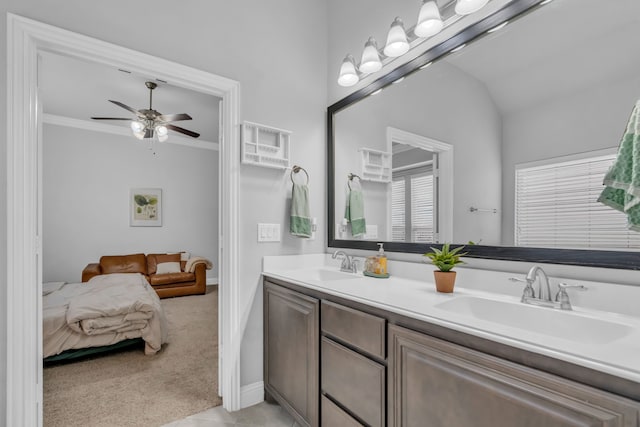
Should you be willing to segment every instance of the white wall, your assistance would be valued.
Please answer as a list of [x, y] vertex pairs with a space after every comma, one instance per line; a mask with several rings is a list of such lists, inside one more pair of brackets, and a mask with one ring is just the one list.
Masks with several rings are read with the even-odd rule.
[[512, 245], [514, 240], [514, 219], [515, 165], [522, 163], [613, 147], [617, 147], [626, 127], [628, 119], [640, 93], [640, 77], [632, 77], [597, 85], [595, 89], [587, 90], [509, 114], [504, 117], [503, 171], [503, 244]]
[[[261, 257], [267, 254], [321, 252], [325, 246], [325, 135], [327, 39], [327, 7], [325, 2], [312, 0], [273, 0], [268, 2], [207, 0], [196, 0], [186, 3], [157, 0], [94, 2], [70, 0], [63, 3], [40, 0], [8, 0], [0, 3], [0, 34], [6, 34], [6, 12], [10, 12], [240, 81], [241, 87], [241, 118], [291, 130], [293, 161], [306, 168], [311, 177], [311, 212], [319, 218], [318, 240], [309, 242], [286, 236], [281, 243], [256, 244], [256, 222], [278, 222], [287, 227], [287, 197], [290, 192], [290, 183], [284, 173], [247, 166], [241, 168], [240, 191], [241, 230], [239, 252], [241, 256], [240, 296], [242, 308], [249, 320], [242, 348], [241, 385], [262, 381]], [[6, 43], [0, 43], [0, 99], [6, 99]], [[6, 187], [4, 175], [0, 180], [0, 222], [6, 223]], [[6, 129], [6, 107], [4, 101], [0, 105], [0, 129]], [[5, 322], [2, 318], [0, 350], [4, 367]], [[3, 246], [1, 250], [0, 270], [5, 271], [7, 250]], [[1, 143], [0, 163], [6, 162], [6, 147]], [[0, 296], [6, 304], [3, 275]], [[252, 296], [258, 294], [257, 302], [252, 305]], [[4, 240], [6, 230], [2, 229], [0, 236]], [[3, 388], [0, 401], [5, 402]]]
[[[471, 240], [490, 245], [499, 244], [501, 237], [500, 216], [496, 215], [469, 212], [469, 207], [496, 208], [501, 207], [501, 162], [502, 128], [501, 116], [485, 86], [476, 79], [446, 62], [438, 62], [427, 69], [410, 76], [400, 83], [388, 86], [380, 94], [369, 97], [337, 113], [335, 119], [335, 135], [336, 219], [340, 220], [344, 214], [346, 177], [349, 172], [360, 173], [360, 153], [356, 150], [362, 146], [388, 152], [385, 129], [389, 126], [454, 145], [453, 242], [463, 243]], [[378, 224], [380, 236], [385, 236], [387, 196], [387, 186], [379, 183], [363, 183], [367, 224]]]
[[[215, 268], [206, 272], [209, 278], [217, 277], [218, 213], [218, 152], [167, 143], [155, 143], [156, 156], [148, 149], [148, 145], [133, 138], [45, 124], [43, 132], [43, 281], [80, 282], [82, 269], [89, 263], [98, 261], [100, 256], [135, 253], [155, 253], [185, 251], [210, 258]], [[130, 188], [162, 188], [162, 227], [129, 227], [129, 192]]]

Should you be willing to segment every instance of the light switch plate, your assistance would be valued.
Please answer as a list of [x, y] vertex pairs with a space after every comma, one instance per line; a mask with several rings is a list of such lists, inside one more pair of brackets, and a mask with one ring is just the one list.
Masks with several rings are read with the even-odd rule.
[[280, 224], [264, 223], [259, 223], [257, 233], [258, 242], [281, 242], [280, 231]]

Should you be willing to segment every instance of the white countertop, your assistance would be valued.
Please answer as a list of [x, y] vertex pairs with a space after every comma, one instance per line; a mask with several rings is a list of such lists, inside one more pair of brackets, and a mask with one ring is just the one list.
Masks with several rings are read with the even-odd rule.
[[[454, 293], [446, 294], [437, 293], [431, 277], [432, 266], [409, 263], [395, 262], [390, 267], [391, 279], [378, 279], [359, 275], [357, 279], [322, 281], [305, 278], [305, 272], [320, 267], [338, 271], [339, 263], [327, 254], [302, 255], [265, 257], [263, 263], [263, 275], [295, 284], [331, 295], [337, 296], [399, 314], [511, 346], [551, 357], [640, 383], [640, 309], [636, 309], [638, 316], [595, 309], [576, 305], [572, 293], [573, 313], [564, 313], [579, 319], [602, 319], [624, 328], [633, 328], [632, 332], [621, 338], [598, 342], [560, 338], [545, 334], [532, 332], [524, 328], [480, 319], [441, 308], [439, 304], [462, 297], [474, 297], [519, 304], [521, 289], [510, 285], [503, 285], [506, 276], [496, 271], [494, 275], [459, 274]], [[633, 301], [633, 306], [640, 307], [640, 295], [636, 295], [640, 290], [622, 286], [611, 291], [619, 290], [626, 296], [633, 295], [638, 297]], [[541, 311], [540, 322], [550, 321], [544, 318], [546, 311], [556, 309], [528, 306]], [[592, 284], [593, 292], [603, 294], [602, 288], [607, 285]], [[411, 273], [419, 268], [424, 280]], [[588, 331], [580, 330], [575, 335], [588, 336]], [[509, 294], [495, 293], [501, 289], [508, 289]], [[404, 270], [407, 276], [415, 277], [400, 277]]]

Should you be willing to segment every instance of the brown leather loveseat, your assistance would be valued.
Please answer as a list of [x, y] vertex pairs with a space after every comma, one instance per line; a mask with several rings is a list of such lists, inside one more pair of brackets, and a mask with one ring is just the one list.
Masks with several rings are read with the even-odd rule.
[[[204, 294], [206, 290], [206, 269], [211, 267], [210, 262], [201, 258], [195, 262], [181, 261], [181, 254], [139, 254], [108, 256], [101, 256], [99, 263], [88, 264], [82, 272], [82, 282], [86, 282], [96, 275], [116, 273], [139, 273], [144, 275], [157, 293], [160, 298], [188, 295]], [[186, 266], [191, 271], [185, 271]]]

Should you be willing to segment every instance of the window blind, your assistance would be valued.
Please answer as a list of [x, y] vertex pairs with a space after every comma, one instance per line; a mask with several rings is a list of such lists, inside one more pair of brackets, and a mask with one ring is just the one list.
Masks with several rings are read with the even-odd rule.
[[622, 249], [640, 249], [640, 233], [628, 230], [626, 216], [622, 213], [596, 201], [604, 187], [602, 183], [606, 173], [615, 159], [616, 154], [607, 154], [575, 160], [557, 162], [539, 166], [516, 168], [515, 211], [515, 246], [579, 248]]
[[392, 181], [392, 204], [391, 208], [392, 212], [392, 241], [405, 241], [405, 179], [401, 178]]
[[434, 242], [434, 221], [433, 174], [427, 175], [411, 176], [411, 220], [412, 242]]

